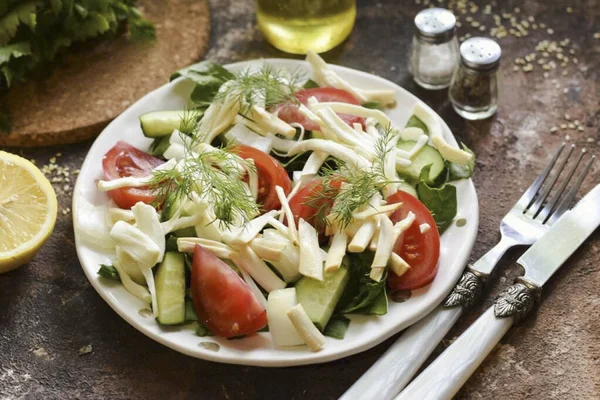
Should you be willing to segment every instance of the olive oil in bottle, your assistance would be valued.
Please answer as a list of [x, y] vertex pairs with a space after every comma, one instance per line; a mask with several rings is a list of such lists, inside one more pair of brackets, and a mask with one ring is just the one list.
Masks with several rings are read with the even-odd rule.
[[352, 30], [356, 15], [356, 0], [257, 0], [257, 18], [259, 27], [268, 41], [277, 48], [288, 53], [301, 54], [306, 54], [309, 49], [317, 52], [323, 52], [331, 49], [338, 45], [346, 39]]

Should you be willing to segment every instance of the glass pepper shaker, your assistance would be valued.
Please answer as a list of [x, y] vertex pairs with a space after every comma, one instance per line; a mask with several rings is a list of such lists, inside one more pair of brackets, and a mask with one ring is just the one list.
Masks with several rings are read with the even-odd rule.
[[460, 63], [453, 76], [449, 91], [449, 96], [455, 111], [465, 119], [474, 120], [484, 119], [491, 116], [497, 111], [500, 85], [500, 78], [499, 67], [501, 55], [501, 48], [493, 39], [476, 37], [464, 41], [460, 47]]
[[418, 13], [414, 20], [416, 31], [413, 37], [409, 68], [416, 83], [427, 89], [442, 89], [448, 87], [459, 59], [459, 49], [455, 31], [456, 19], [453, 13], [446, 9], [440, 8], [428, 8]]

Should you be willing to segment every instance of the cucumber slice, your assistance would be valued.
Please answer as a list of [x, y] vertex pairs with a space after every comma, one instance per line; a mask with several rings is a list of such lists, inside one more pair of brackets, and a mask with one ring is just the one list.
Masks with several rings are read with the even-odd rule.
[[[177, 110], [175, 111], [156, 111], [143, 114], [139, 117], [142, 130], [145, 136], [153, 138], [162, 137], [171, 134], [176, 129], [184, 131], [192, 130], [197, 120], [204, 114], [204, 110], [193, 110], [191, 111]], [[182, 119], [185, 113], [192, 113], [186, 120], [186, 124], [182, 127]]]
[[[422, 168], [428, 165], [431, 165], [428, 182], [434, 182], [444, 170], [445, 166], [444, 160], [438, 151], [434, 148], [425, 144], [413, 158], [411, 165], [407, 167], [398, 167], [397, 169], [399, 173], [407, 177], [410, 182], [415, 182], [419, 180], [420, 175]], [[398, 143], [398, 148], [402, 150], [409, 151], [413, 148], [416, 142], [412, 141], [402, 141]]]
[[337, 270], [324, 273], [324, 280], [320, 281], [307, 277], [301, 278], [295, 285], [298, 302], [302, 305], [312, 322], [316, 325], [319, 330], [323, 331], [327, 325], [338, 302], [349, 280], [349, 272], [347, 266], [343, 265]]
[[173, 325], [185, 322], [185, 268], [183, 255], [177, 252], [167, 252], [155, 275], [155, 281], [158, 312], [157, 322], [166, 325]]
[[398, 184], [398, 190], [400, 190], [408, 193], [417, 198], [418, 198], [417, 192], [415, 188], [407, 182], [403, 181], [399, 183]]

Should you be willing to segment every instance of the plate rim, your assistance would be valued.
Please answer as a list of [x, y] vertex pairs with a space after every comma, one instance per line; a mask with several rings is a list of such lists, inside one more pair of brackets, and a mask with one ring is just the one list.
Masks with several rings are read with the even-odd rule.
[[[78, 199], [83, 196], [81, 189], [83, 179], [80, 174], [74, 187], [72, 203], [73, 225], [77, 256], [86, 277], [105, 302], [122, 318], [130, 325], [149, 338], [178, 352], [195, 358], [222, 363], [252, 366], [269, 367], [288, 367], [323, 363], [340, 359], [365, 351], [376, 346], [429, 314], [446, 296], [453, 286], [448, 284], [448, 290], [444, 290], [419, 313], [415, 313], [400, 324], [363, 342], [361, 345], [338, 351], [332, 354], [316, 353], [310, 353], [311, 357], [295, 358], [294, 355], [302, 354], [295, 351], [289, 351], [290, 356], [284, 359], [273, 359], [265, 358], [259, 359], [234, 357], [230, 355], [222, 355], [216, 352], [203, 352], [200, 347], [195, 351], [166, 338], [164, 334], [152, 332], [140, 322], [126, 314], [120, 303], [105, 290], [106, 283], [99, 280], [96, 274], [84, 266], [81, 250], [84, 246], [81, 241], [77, 232], [78, 207]], [[455, 259], [462, 265], [466, 265], [476, 239], [479, 223], [479, 200], [472, 179], [468, 179], [464, 190], [471, 192], [473, 200], [470, 204], [469, 227], [464, 235], [465, 245]], [[402, 96], [408, 96], [418, 101], [438, 117], [442, 125], [444, 137], [457, 147], [454, 135], [444, 120], [422, 100], [394, 82], [373, 74], [344, 66], [333, 64], [328, 64], [335, 70], [340, 70], [352, 74], [357, 74], [368, 79], [374, 79], [380, 83], [397, 91]], [[156, 95], [159, 91], [170, 90], [166, 87], [175, 86], [186, 78], [178, 78], [159, 87], [149, 92], [137, 100], [105, 127], [92, 144], [81, 166], [82, 171], [91, 161], [89, 155], [97, 144], [99, 138], [109, 133], [115, 125], [139, 103]], [[256, 63], [264, 62], [279, 65], [309, 65], [306, 61], [302, 60], [275, 58], [259, 58], [222, 65], [228, 69], [235, 69]], [[457, 268], [456, 281], [460, 276], [462, 269]], [[300, 347], [305, 352], [310, 352], [304, 347]], [[206, 341], [215, 341], [214, 337]]]

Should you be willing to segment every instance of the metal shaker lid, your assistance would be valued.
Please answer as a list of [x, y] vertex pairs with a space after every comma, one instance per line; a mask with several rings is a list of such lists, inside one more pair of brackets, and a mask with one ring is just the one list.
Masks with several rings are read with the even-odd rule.
[[474, 37], [463, 42], [460, 47], [460, 52], [462, 63], [469, 68], [482, 71], [486, 71], [496, 69], [499, 64], [501, 56], [501, 49], [497, 42], [491, 39], [482, 37]]
[[454, 14], [449, 10], [441, 8], [427, 8], [418, 13], [414, 19], [415, 25], [421, 38], [433, 43], [441, 43], [449, 41], [454, 36], [456, 21]]

